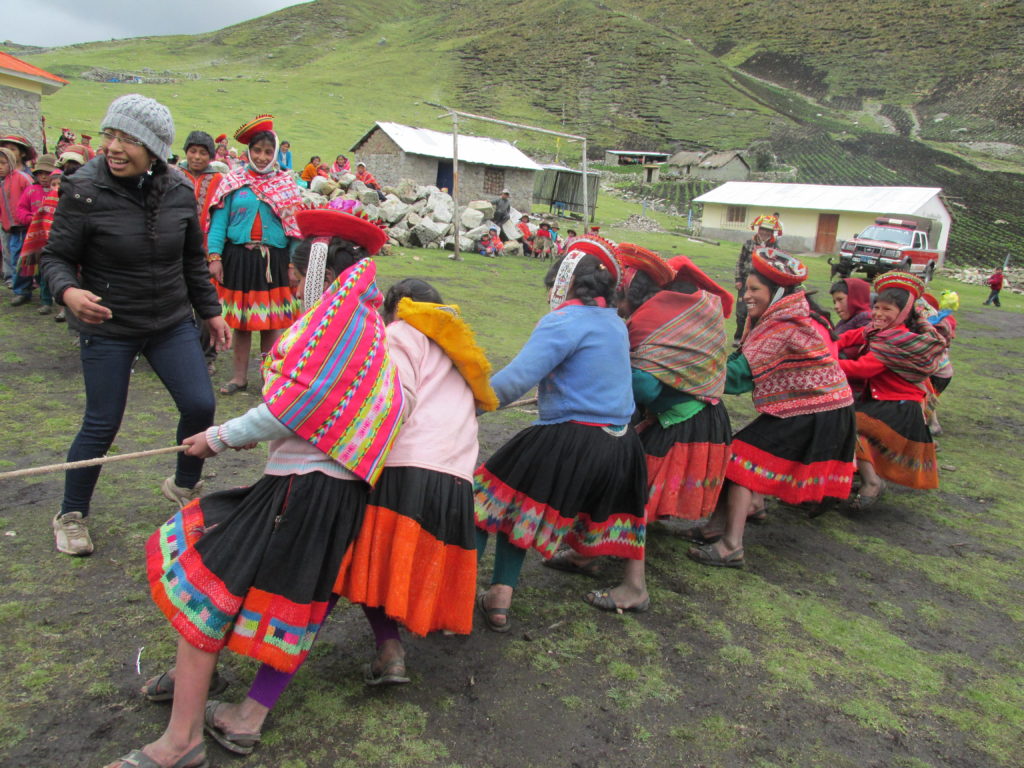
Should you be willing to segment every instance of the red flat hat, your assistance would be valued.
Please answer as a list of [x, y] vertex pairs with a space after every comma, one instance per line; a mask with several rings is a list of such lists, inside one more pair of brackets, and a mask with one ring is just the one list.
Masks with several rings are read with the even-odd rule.
[[261, 131], [273, 131], [273, 115], [267, 114], [263, 114], [244, 124], [235, 132], [234, 137], [237, 142], [248, 145], [253, 135]]
[[0, 136], [0, 142], [5, 142], [18, 144], [27, 150], [27, 158], [30, 162], [35, 160], [37, 156], [37, 152], [31, 142], [23, 136], [11, 134], [11, 135]]
[[219, 144], [220, 143], [225, 142], [228, 138], [226, 133], [222, 133], [215, 138], [215, 143]]
[[623, 275], [622, 267], [615, 254], [616, 246], [610, 241], [595, 234], [584, 234], [573, 240], [571, 244], [571, 250], [581, 251], [596, 258], [615, 276], [616, 288], [621, 284]]
[[808, 276], [807, 268], [803, 263], [794, 257], [778, 249], [772, 248], [756, 248], [752, 255], [752, 266], [755, 271], [780, 286], [787, 287], [797, 285], [805, 281]]
[[877, 277], [874, 282], [873, 287], [877, 294], [889, 288], [897, 288], [907, 291], [914, 301], [922, 297], [925, 291], [925, 283], [920, 277], [904, 271], [889, 271]]
[[700, 289], [716, 295], [721, 299], [724, 315], [727, 319], [731, 316], [735, 300], [733, 294], [711, 278], [702, 270], [687, 256], [680, 254], [667, 261], [668, 265], [675, 270], [674, 280], [685, 280], [694, 284]]
[[615, 250], [615, 254], [626, 271], [630, 269], [646, 273], [658, 286], [663, 286], [673, 280], [674, 271], [665, 260], [653, 251], [631, 243], [619, 243]]
[[387, 232], [376, 224], [364, 218], [332, 209], [321, 208], [296, 212], [295, 218], [303, 237], [339, 237], [360, 245], [371, 255], [375, 255], [388, 240]]

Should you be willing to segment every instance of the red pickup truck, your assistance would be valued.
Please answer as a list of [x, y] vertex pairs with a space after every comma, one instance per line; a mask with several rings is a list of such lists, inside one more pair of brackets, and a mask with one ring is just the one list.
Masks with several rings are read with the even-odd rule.
[[842, 243], [837, 259], [830, 259], [831, 277], [847, 277], [856, 271], [864, 272], [869, 281], [877, 275], [893, 269], [907, 270], [922, 275], [926, 281], [930, 281], [935, 271], [941, 264], [941, 253], [929, 248], [928, 234], [917, 221], [879, 217], [875, 222], [853, 238]]

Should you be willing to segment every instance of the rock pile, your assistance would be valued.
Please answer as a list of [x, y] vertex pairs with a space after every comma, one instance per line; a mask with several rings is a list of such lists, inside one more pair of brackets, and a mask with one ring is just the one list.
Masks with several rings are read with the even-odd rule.
[[646, 232], [657, 232], [662, 231], [661, 226], [654, 220], [639, 214], [632, 214], [624, 221], [613, 225], [614, 227], [624, 229], [631, 231]]
[[[390, 244], [394, 246], [418, 247], [454, 250], [456, 224], [460, 235], [459, 248], [465, 251], [475, 250], [478, 241], [493, 225], [494, 206], [488, 201], [472, 201], [456, 210], [452, 196], [433, 185], [422, 185], [404, 178], [397, 186], [381, 188], [386, 197], [382, 201], [377, 192], [356, 179], [354, 174], [345, 174], [336, 180], [316, 177], [308, 189], [302, 189], [303, 198], [311, 204], [365, 213], [370, 219], [382, 219], [389, 227]], [[513, 241], [521, 235], [516, 225], [522, 214], [513, 208], [510, 219], [502, 229], [506, 240], [505, 255], [522, 254], [521, 246]]]
[[[943, 270], [944, 275], [963, 283], [978, 285], [986, 285], [988, 278], [994, 273], [994, 268], [967, 267], [948, 267]], [[1004, 271], [1004, 284], [1003, 291], [1009, 291], [1016, 294], [1024, 294], [1024, 269], [1018, 268], [1011, 268]]]

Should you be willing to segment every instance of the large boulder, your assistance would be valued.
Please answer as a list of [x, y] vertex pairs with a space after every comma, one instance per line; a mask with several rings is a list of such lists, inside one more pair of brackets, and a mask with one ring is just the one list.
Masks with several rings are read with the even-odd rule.
[[390, 224], [396, 223], [403, 219], [410, 210], [410, 206], [395, 195], [389, 195], [380, 207], [381, 216]]
[[410, 204], [417, 200], [418, 185], [414, 181], [407, 179], [401, 179], [398, 184], [394, 189], [395, 194], [403, 203]]
[[355, 198], [358, 198], [368, 187], [362, 182], [354, 179], [349, 186], [347, 191]]
[[412, 238], [422, 246], [428, 247], [439, 242], [446, 233], [447, 227], [445, 224], [436, 222], [428, 218], [423, 218], [416, 226], [412, 228]]
[[310, 183], [310, 189], [311, 191], [325, 196], [329, 198], [340, 188], [337, 182], [321, 176], [316, 176]]
[[375, 221], [380, 218], [380, 209], [378, 205], [374, 204], [364, 204], [362, 210], [363, 213], [367, 216], [370, 221]]
[[[459, 239], [459, 247], [461, 252], [475, 252], [475, 245], [474, 241], [462, 235]], [[455, 235], [452, 234], [445, 237], [442, 244], [443, 248], [450, 251], [454, 250]]]
[[327, 204], [328, 200], [326, 196], [312, 192], [311, 190], [299, 187], [304, 204], [310, 207], [321, 207]]
[[524, 255], [523, 247], [521, 243], [515, 240], [510, 240], [505, 243], [501, 252], [502, 255], [511, 257], [516, 256], [520, 257]]
[[517, 225], [516, 220], [509, 220], [503, 224], [501, 228], [506, 241], [510, 240], [514, 240], [521, 236], [520, 232]]
[[442, 192], [438, 192], [431, 195], [428, 201], [426, 210], [429, 211], [432, 219], [438, 222], [449, 224], [453, 221], [453, 202], [452, 197]]
[[483, 235], [489, 232], [489, 227], [486, 222], [482, 225], [471, 229], [463, 233], [464, 236], [471, 239], [475, 242], [479, 240]]
[[422, 214], [425, 212], [427, 205], [427, 199], [423, 198], [415, 201], [411, 206], [412, 211], [418, 214]]
[[390, 239], [396, 241], [399, 245], [404, 247], [409, 246], [409, 242], [410, 234], [409, 230], [404, 227], [398, 226], [394, 226], [389, 228], [388, 232]]
[[417, 201], [421, 199], [426, 200], [432, 194], [440, 191], [438, 187], [434, 185], [422, 185], [417, 187], [416, 192]]
[[495, 209], [493, 204], [487, 201], [481, 200], [474, 201], [470, 201], [465, 207], [478, 211], [482, 214], [484, 220], [489, 220], [494, 214]]
[[412, 229], [419, 224], [423, 217], [414, 212], [409, 212], [405, 218], [403, 225], [408, 229]]
[[347, 191], [356, 180], [355, 174], [351, 173], [343, 173], [337, 180], [339, 187]]
[[481, 225], [485, 217], [481, 211], [468, 207], [463, 209], [460, 218], [461, 225], [467, 229], [472, 229]]
[[371, 205], [378, 206], [380, 202], [378, 192], [374, 189], [367, 188], [359, 194], [358, 198], [364, 206]]

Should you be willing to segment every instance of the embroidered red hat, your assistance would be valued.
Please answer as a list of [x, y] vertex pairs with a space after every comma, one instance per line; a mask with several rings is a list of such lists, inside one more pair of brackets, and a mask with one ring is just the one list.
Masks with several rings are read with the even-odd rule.
[[728, 318], [731, 316], [735, 300], [733, 294], [724, 288], [705, 273], [687, 256], [680, 254], [668, 260], [668, 264], [675, 272], [673, 280], [684, 280], [692, 283], [700, 289], [716, 295], [721, 299], [724, 317]]
[[215, 138], [215, 143], [219, 144], [223, 142], [226, 142], [228, 137], [226, 133], [222, 133]]
[[751, 229], [765, 228], [766, 229], [775, 230], [779, 229], [779, 222], [777, 216], [766, 214], [762, 214], [755, 219], [751, 225]]
[[317, 237], [339, 237], [360, 245], [371, 255], [375, 255], [388, 240], [387, 232], [376, 224], [363, 217], [327, 208], [298, 211], [295, 216], [299, 228], [304, 238]]
[[16, 144], [24, 148], [26, 151], [27, 160], [30, 162], [35, 160], [37, 156], [37, 152], [31, 142], [23, 136], [12, 134], [8, 135], [0, 136], [0, 143], [4, 142]]
[[794, 257], [778, 249], [765, 247], [755, 249], [752, 255], [752, 268], [766, 278], [780, 286], [787, 287], [797, 285], [805, 281], [808, 276], [807, 268], [803, 263]]
[[580, 251], [597, 258], [615, 277], [616, 289], [621, 284], [623, 275], [622, 267], [615, 253], [616, 247], [613, 242], [594, 234], [584, 234], [572, 241], [571, 250]]
[[234, 135], [235, 140], [243, 144], [248, 145], [252, 137], [257, 133], [263, 131], [269, 131], [273, 132], [273, 115], [267, 114], [261, 114], [237, 129]]
[[890, 288], [895, 288], [907, 291], [914, 301], [922, 297], [925, 291], [925, 283], [921, 278], [909, 272], [894, 270], [885, 273], [876, 278], [873, 285], [875, 292], [879, 293]]
[[672, 280], [674, 276], [674, 271], [664, 259], [653, 251], [632, 243], [619, 243], [615, 249], [615, 253], [626, 273], [624, 277], [624, 283], [628, 286], [637, 271], [644, 272], [659, 286], [663, 286]]

